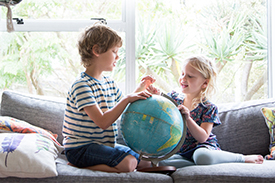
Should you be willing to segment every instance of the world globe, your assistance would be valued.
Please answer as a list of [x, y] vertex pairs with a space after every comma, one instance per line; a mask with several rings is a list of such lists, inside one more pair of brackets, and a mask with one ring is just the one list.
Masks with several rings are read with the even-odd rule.
[[[124, 140], [127, 145], [136, 152], [142, 156], [142, 159], [149, 160], [156, 165], [160, 160], [165, 159], [171, 156], [179, 150], [184, 141], [186, 130], [185, 124], [183, 118], [176, 105], [170, 97], [157, 95], [153, 95], [145, 100], [138, 100], [128, 105], [121, 117], [121, 129]], [[182, 143], [179, 145], [180, 141]]]

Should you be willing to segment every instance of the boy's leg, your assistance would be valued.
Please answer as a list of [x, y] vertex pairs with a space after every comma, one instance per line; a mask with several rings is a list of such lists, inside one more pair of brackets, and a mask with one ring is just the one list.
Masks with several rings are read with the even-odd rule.
[[104, 171], [111, 172], [126, 172], [133, 171], [136, 167], [138, 163], [138, 159], [139, 155], [133, 152], [129, 147], [123, 146], [117, 146], [114, 148], [107, 146], [96, 144], [90, 144], [79, 148], [66, 151], [66, 155], [69, 162], [74, 165], [81, 168], [88, 168], [94, 170]]

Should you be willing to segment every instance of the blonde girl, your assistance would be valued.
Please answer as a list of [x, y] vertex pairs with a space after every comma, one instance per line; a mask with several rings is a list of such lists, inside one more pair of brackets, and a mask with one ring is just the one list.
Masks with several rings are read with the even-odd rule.
[[[203, 56], [193, 56], [186, 59], [183, 64], [182, 74], [179, 79], [179, 84], [181, 88], [181, 94], [174, 91], [167, 94], [179, 105], [178, 108], [185, 117], [187, 128], [187, 132], [184, 144], [183, 145], [178, 153], [170, 158], [161, 162], [160, 165], [171, 165], [177, 167], [177, 168], [196, 164], [197, 165], [208, 165], [220, 163], [236, 162], [259, 163], [259, 164], [263, 162], [263, 157], [260, 155], [249, 155], [247, 156], [240, 154], [223, 151], [221, 150], [216, 137], [212, 132], [212, 128], [221, 124], [219, 119], [217, 106], [209, 101], [210, 97], [214, 95], [216, 91], [216, 83], [217, 73], [215, 69], [215, 65], [207, 58]], [[146, 89], [153, 94], [159, 94], [160, 92], [157, 88], [150, 86]]]

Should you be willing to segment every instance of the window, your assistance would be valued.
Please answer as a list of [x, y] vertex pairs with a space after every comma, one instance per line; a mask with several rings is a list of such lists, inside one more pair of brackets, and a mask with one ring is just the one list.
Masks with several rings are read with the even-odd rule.
[[[15, 33], [6, 33], [6, 15], [7, 9], [1, 6], [1, 42], [6, 44], [1, 45], [1, 58], [2, 62], [0, 66], [2, 80], [0, 81], [0, 85], [2, 89], [8, 88], [9, 89], [43, 95], [66, 96], [67, 91], [71, 83], [83, 68], [79, 63], [78, 51], [76, 47], [76, 42], [81, 29], [96, 22], [95, 18], [104, 18], [109, 26], [118, 31], [124, 41], [123, 47], [120, 52], [120, 63], [121, 67], [113, 73], [113, 77], [115, 77], [124, 92], [128, 92], [125, 86], [125, 82], [132, 84], [128, 81], [133, 80], [132, 76], [125, 78], [126, 67], [133, 67], [129, 63], [125, 65], [128, 60], [134, 61], [134, 50], [130, 44], [134, 45], [134, 20], [134, 15], [129, 15], [129, 10], [134, 9], [133, 2], [124, 0], [114, 1], [109, 0], [93, 1], [86, 0], [78, 1], [69, 0], [59, 1], [54, 0], [47, 1], [24, 0], [20, 3], [12, 7], [13, 18], [17, 18], [22, 19], [23, 25], [14, 20]], [[127, 45], [127, 54], [125, 54], [125, 45]]]
[[[218, 84], [219, 90], [214, 100], [215, 103], [241, 101], [266, 98], [268, 97], [268, 85], [267, 81], [272, 78], [267, 79], [267, 0], [256, 0], [198, 0], [194, 1], [190, 0], [157, 0], [155, 1], [137, 1], [137, 39], [137, 43], [136, 54], [138, 54], [136, 64], [140, 71], [140, 75], [147, 73], [153, 74], [157, 79], [159, 87], [163, 90], [168, 92], [173, 88], [178, 88], [178, 79], [180, 72], [181, 61], [191, 54], [202, 54], [206, 55], [215, 61], [218, 69]], [[145, 47], [142, 45], [149, 45]]]
[[190, 54], [204, 54], [216, 61], [219, 72], [218, 83], [219, 91], [213, 102], [217, 103], [249, 100], [266, 98], [272, 95], [273, 88], [271, 71], [273, 66], [271, 62], [271, 51], [267, 52], [268, 43], [267, 34], [271, 35], [271, 21], [267, 24], [273, 15], [271, 10], [272, 6], [271, 0], [195, 0], [154, 0], [150, 1], [142, 0], [127, 0], [113, 1], [109, 0], [93, 1], [86, 0], [78, 1], [60, 1], [54, 0], [46, 1], [24, 0], [12, 8], [14, 18], [23, 18], [24, 24], [15, 24], [16, 31], [12, 33], [6, 33], [6, 8], [1, 6], [0, 32], [1, 36], [0, 56], [1, 60], [0, 67], [0, 88], [48, 95], [65, 96], [70, 85], [79, 72], [83, 70], [79, 63], [78, 53], [75, 45], [80, 29], [95, 22], [90, 18], [103, 18], [107, 20], [108, 25], [118, 31], [124, 41], [123, 47], [120, 51], [120, 59], [115, 70], [111, 75], [118, 82], [124, 93], [131, 93], [142, 76], [146, 74], [153, 74], [157, 79], [157, 86], [166, 92], [178, 88], [177, 80], [181, 69], [181, 61]]

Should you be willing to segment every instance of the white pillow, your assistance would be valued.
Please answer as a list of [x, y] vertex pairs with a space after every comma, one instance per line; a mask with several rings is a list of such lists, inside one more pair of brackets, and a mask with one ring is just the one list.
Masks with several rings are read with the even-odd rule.
[[43, 135], [34, 133], [30, 134], [14, 133], [0, 133], [0, 178], [9, 177], [36, 178], [54, 177], [58, 175], [56, 169], [56, 165], [55, 160], [60, 152], [64, 149], [55, 143], [48, 137]]

